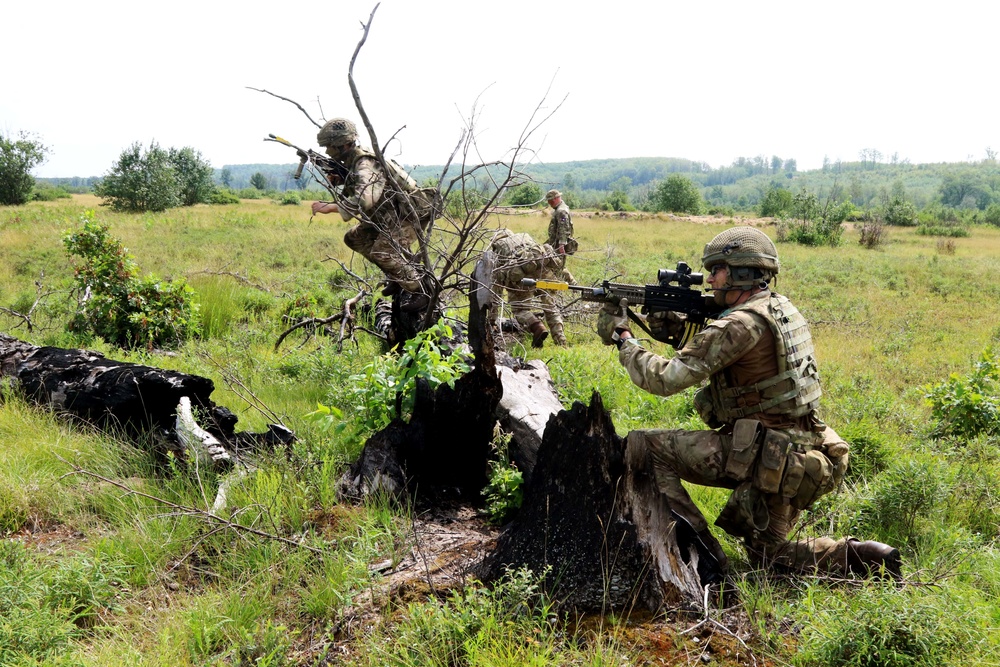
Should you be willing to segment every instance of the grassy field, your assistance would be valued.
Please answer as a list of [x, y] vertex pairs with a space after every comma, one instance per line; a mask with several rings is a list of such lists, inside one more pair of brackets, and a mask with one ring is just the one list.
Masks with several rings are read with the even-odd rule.
[[[197, 517], [173, 512], [146, 498], [71, 472], [71, 463], [173, 503], [205, 508], [219, 480], [173, 470], [154, 474], [149, 456], [132, 445], [67, 423], [27, 403], [9, 386], [3, 387], [0, 421], [0, 665], [522, 665], [657, 665], [712, 664], [869, 665], [1000, 665], [997, 433], [945, 438], [925, 398], [930, 386], [965, 377], [1000, 335], [1000, 229], [977, 228], [950, 243], [895, 227], [883, 249], [866, 250], [851, 229], [837, 248], [779, 244], [782, 266], [776, 290], [789, 296], [812, 323], [824, 385], [823, 417], [852, 443], [852, 466], [846, 487], [806, 513], [801, 530], [808, 534], [850, 534], [899, 544], [904, 554], [906, 585], [832, 582], [813, 577], [772, 577], [753, 570], [739, 544], [720, 534], [735, 564], [739, 601], [719, 622], [741, 634], [738, 642], [712, 624], [687, 634], [697, 617], [608, 618], [582, 624], [562, 617], [525, 573], [491, 592], [473, 586], [444, 598], [386, 599], [365, 608], [361, 601], [378, 589], [380, 577], [369, 565], [398, 557], [408, 540], [406, 514], [381, 505], [358, 507], [337, 504], [332, 484], [367, 436], [351, 379], [382, 352], [363, 332], [338, 355], [331, 339], [293, 335], [275, 351], [285, 312], [331, 314], [352, 291], [337, 258], [359, 274], [371, 270], [341, 243], [347, 225], [334, 216], [310, 218], [308, 204], [285, 207], [263, 200], [142, 215], [118, 214], [99, 208], [96, 198], [78, 195], [67, 201], [0, 209], [0, 307], [26, 314], [40, 292], [51, 292], [32, 310], [32, 332], [19, 317], [0, 313], [0, 330], [36, 344], [95, 348], [114, 358], [205, 375], [216, 382], [214, 400], [238, 413], [240, 429], [261, 430], [269, 420], [252, 403], [267, 406], [300, 436], [290, 455], [264, 460], [230, 494], [231, 519], [320, 548], [325, 555], [212, 528]], [[61, 241], [89, 207], [123, 241], [144, 273], [189, 280], [201, 305], [204, 335], [173, 352], [125, 351], [67, 333], [73, 265]], [[697, 263], [704, 243], [735, 222], [729, 219], [577, 217], [581, 249], [569, 266], [582, 284], [616, 276], [625, 282], [652, 282], [660, 267]], [[599, 344], [590, 317], [568, 308], [569, 347], [516, 350], [548, 363], [565, 406], [600, 391], [620, 433], [639, 427], [699, 427], [689, 392], [667, 399], [646, 395], [631, 384], [612, 350]], [[497, 218], [495, 224], [545, 237], [547, 215]], [[345, 427], [331, 430], [306, 417], [320, 403], [343, 410]], [[695, 489], [696, 498], [713, 517], [726, 498], [720, 491]], [[994, 386], [975, 406], [998, 411]]]

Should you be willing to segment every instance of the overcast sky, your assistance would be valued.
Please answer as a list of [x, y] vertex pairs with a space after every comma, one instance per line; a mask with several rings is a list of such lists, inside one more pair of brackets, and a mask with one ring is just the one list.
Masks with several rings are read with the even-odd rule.
[[[856, 161], [862, 148], [916, 163], [983, 159], [986, 148], [1000, 149], [995, 71], [1000, 4], [957, 0], [946, 3], [862, 2], [645, 1], [585, 3], [567, 0], [383, 0], [354, 71], [361, 98], [382, 142], [399, 131], [390, 153], [405, 164], [443, 164], [478, 98], [477, 132], [483, 159], [499, 159], [516, 141], [540, 102], [546, 113], [562, 105], [528, 142], [541, 162], [641, 156], [682, 157], [722, 167], [738, 156], [772, 155], [797, 159], [800, 170], [820, 167], [824, 157]], [[217, 168], [229, 164], [294, 162], [289, 150], [261, 140], [272, 131], [302, 145], [314, 145], [316, 129], [293, 105], [246, 88], [266, 89], [301, 102], [314, 118], [344, 116], [359, 121], [347, 82], [348, 64], [375, 3], [371, 0], [300, 0], [296, 2], [181, 0], [159, 3], [111, 0], [8, 2], [0, 13], [0, 131], [32, 131], [52, 150], [37, 176], [102, 176], [131, 142], [195, 148]]]

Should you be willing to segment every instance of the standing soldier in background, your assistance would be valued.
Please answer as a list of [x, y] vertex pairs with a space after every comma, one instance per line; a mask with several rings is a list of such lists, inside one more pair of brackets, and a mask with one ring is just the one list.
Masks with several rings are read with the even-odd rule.
[[[599, 316], [598, 331], [605, 343], [619, 346], [619, 359], [636, 385], [651, 393], [666, 397], [709, 380], [694, 396], [694, 407], [711, 430], [647, 429], [629, 432], [625, 457], [637, 469], [649, 457], [660, 493], [665, 495], [674, 514], [697, 533], [699, 549], [724, 572], [728, 559], [681, 481], [733, 490], [715, 524], [732, 536], [744, 539], [751, 560], [797, 570], [900, 576], [900, 551], [880, 542], [823, 537], [788, 539], [801, 511], [840, 485], [848, 464], [848, 444], [816, 415], [822, 392], [809, 328], [805, 319], [787, 298], [771, 291], [769, 284], [780, 268], [776, 248], [768, 236], [754, 227], [736, 227], [721, 233], [705, 246], [702, 260], [716, 303], [725, 310], [680, 348], [670, 360], [642, 348], [632, 336], [622, 307], [607, 306]], [[667, 343], [683, 340], [684, 330], [680, 314], [665, 313], [648, 321], [653, 336]]]
[[554, 249], [558, 256], [561, 263], [557, 271], [557, 278], [570, 284], [576, 284], [575, 279], [566, 267], [566, 256], [575, 253], [578, 247], [577, 241], [573, 237], [574, 232], [571, 214], [569, 208], [562, 199], [562, 194], [559, 190], [551, 189], [546, 194], [546, 200], [553, 210], [548, 228], [548, 237], [546, 243]]
[[511, 310], [519, 325], [532, 334], [532, 347], [541, 348], [549, 333], [531, 309], [532, 300], [536, 295], [541, 303], [544, 316], [556, 344], [562, 346], [567, 344], [560, 308], [552, 294], [545, 290], [522, 287], [521, 280], [525, 278], [554, 280], [554, 272], [560, 265], [556, 255], [549, 245], [540, 245], [527, 233], [515, 234], [505, 229], [501, 229], [490, 244], [490, 250], [495, 254], [495, 264], [493, 274], [493, 305], [490, 311], [490, 323], [495, 326], [501, 309], [501, 290], [506, 289]]
[[[385, 271], [388, 284], [381, 292], [388, 297], [406, 291], [400, 307], [405, 311], [418, 311], [427, 306], [429, 299], [410, 246], [418, 239], [415, 225], [420, 223], [390, 190], [392, 186], [376, 156], [359, 146], [356, 126], [349, 120], [337, 117], [327, 122], [318, 132], [317, 141], [332, 161], [316, 160], [332, 186], [344, 185], [335, 202], [313, 202], [312, 213], [339, 213], [345, 222], [354, 219], [358, 221], [344, 236], [345, 244]], [[406, 194], [417, 192], [417, 185], [405, 171], [390, 161], [386, 161], [399, 188]]]

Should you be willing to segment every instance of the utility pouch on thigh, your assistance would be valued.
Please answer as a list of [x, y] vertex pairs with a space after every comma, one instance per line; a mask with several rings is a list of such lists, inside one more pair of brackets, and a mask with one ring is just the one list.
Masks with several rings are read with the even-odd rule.
[[805, 474], [805, 467], [804, 463], [805, 455], [797, 451], [790, 451], [786, 461], [786, 466], [781, 485], [781, 495], [787, 499], [793, 499], [799, 492], [803, 478]]
[[804, 473], [796, 495], [789, 500], [796, 509], [806, 509], [818, 498], [833, 490], [834, 486], [833, 474], [833, 466], [829, 458], [819, 450], [811, 450], [802, 455]]
[[732, 447], [726, 462], [725, 472], [727, 476], [741, 482], [748, 478], [759, 450], [761, 442], [761, 426], [759, 421], [751, 419], [739, 419], [735, 423], [732, 435]]
[[791, 447], [791, 440], [785, 433], [766, 428], [755, 474], [755, 486], [761, 491], [768, 493], [778, 493], [788, 453]]

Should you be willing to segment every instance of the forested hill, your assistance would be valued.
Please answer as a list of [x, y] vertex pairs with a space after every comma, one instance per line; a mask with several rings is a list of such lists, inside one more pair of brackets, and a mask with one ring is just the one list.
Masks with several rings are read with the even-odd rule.
[[[992, 155], [979, 162], [912, 164], [905, 161], [880, 162], [881, 155], [855, 162], [828, 162], [820, 169], [799, 172], [795, 159], [772, 157], [737, 158], [730, 165], [714, 168], [703, 162], [681, 158], [642, 158], [600, 159], [554, 163], [534, 163], [522, 166], [521, 171], [534, 182], [528, 198], [537, 202], [548, 188], [559, 188], [572, 208], [607, 208], [618, 210], [649, 208], [655, 189], [671, 175], [681, 174], [700, 190], [702, 199], [709, 208], [720, 207], [746, 211], [757, 208], [769, 190], [780, 189], [794, 195], [805, 191], [822, 199], [831, 196], [838, 200], [848, 200], [862, 208], [879, 204], [891, 198], [907, 200], [920, 209], [936, 201], [951, 207], [984, 210], [991, 204], [1000, 205], [1000, 168]], [[238, 191], [257, 185], [262, 190], [319, 189], [317, 184], [305, 178], [298, 180], [292, 178], [298, 163], [228, 165], [214, 171], [215, 182]], [[407, 167], [418, 183], [434, 182], [440, 177], [443, 165]], [[37, 179], [54, 185], [91, 186], [96, 179]], [[457, 174], [458, 168], [453, 166], [449, 174]], [[497, 168], [498, 179], [505, 177]]]

